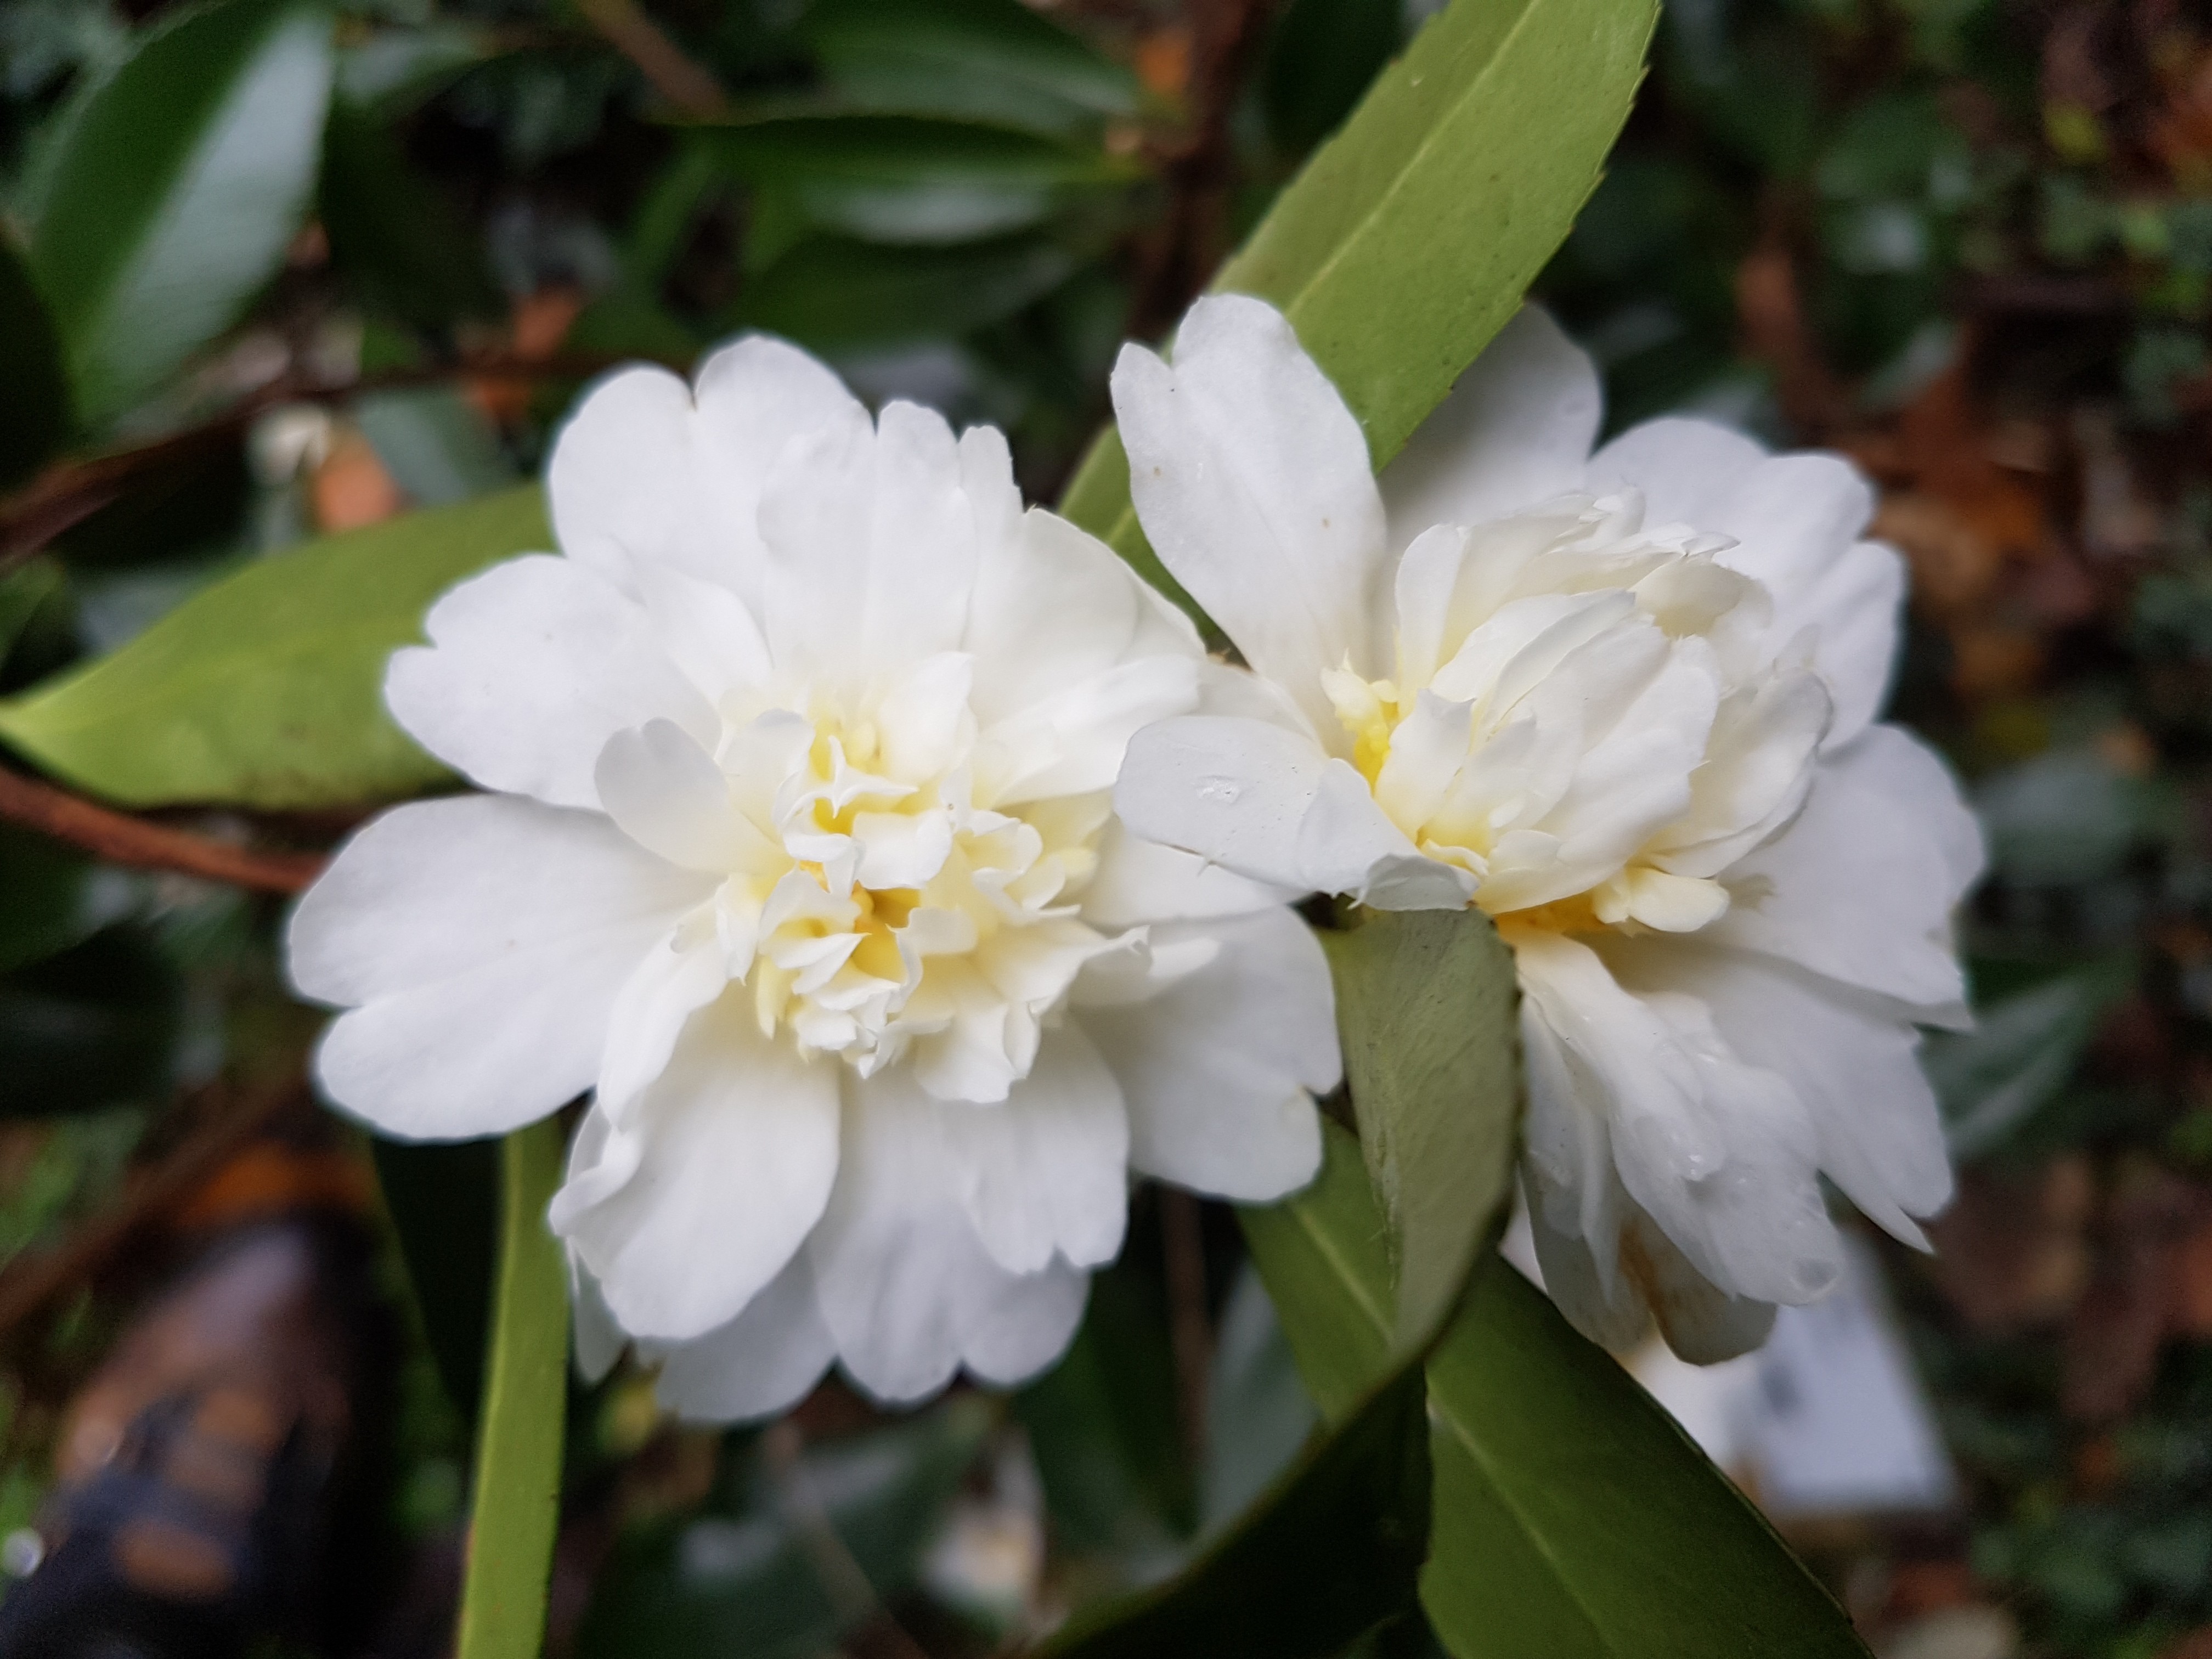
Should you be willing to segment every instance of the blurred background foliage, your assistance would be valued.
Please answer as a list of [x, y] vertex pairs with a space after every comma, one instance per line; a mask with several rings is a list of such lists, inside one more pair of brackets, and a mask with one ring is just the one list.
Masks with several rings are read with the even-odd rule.
[[[1881, 486], [1879, 531], [1909, 555], [1916, 580], [1898, 708], [1951, 754], [1985, 817], [1996, 870], [1966, 925], [1982, 1024], [1928, 1046], [1965, 1173], [1934, 1259], [1886, 1258], [1967, 1498], [1951, 1517], [1844, 1522], [1798, 1537], [1884, 1653], [1926, 1658], [2212, 1656], [2212, 11], [2184, 0], [1672, 0], [1628, 136], [1540, 291], [1603, 365], [1614, 425], [1684, 406], [1853, 455]], [[280, 0], [9, 0], [0, 37], [0, 698], [129, 640], [214, 577], [318, 535], [495, 491], [531, 475], [579, 386], [617, 359], [684, 366], [733, 331], [765, 327], [819, 351], [871, 398], [908, 396], [1007, 429], [1030, 495], [1051, 500], [1106, 411], [1105, 372], [1124, 336], [1158, 337], [1422, 17], [1400, 0], [377, 0], [328, 9]], [[633, 1373], [576, 1396], [554, 1612], [555, 1650], [586, 1656], [986, 1653], [1095, 1595], [1158, 1578], [1284, 1466], [1316, 1420], [1226, 1212], [1147, 1193], [1067, 1363], [1010, 1401], [969, 1394], [895, 1420], [831, 1385], [785, 1425], [724, 1434], [664, 1422]], [[314, 1026], [280, 984], [276, 898], [185, 876], [129, 870], [0, 823], [0, 1565], [18, 1572], [74, 1398], [162, 1267], [191, 1251], [191, 1194], [265, 1123]], [[401, 1316], [363, 1387], [381, 1389], [372, 1617], [328, 1650], [434, 1654], [449, 1614], [493, 1214], [488, 1148], [375, 1148], [380, 1299]], [[347, 814], [184, 814], [202, 834], [323, 847]], [[1376, 1651], [1422, 1651], [1418, 1627], [1374, 1638]], [[359, 1166], [368, 1147], [329, 1125], [314, 1132]]]

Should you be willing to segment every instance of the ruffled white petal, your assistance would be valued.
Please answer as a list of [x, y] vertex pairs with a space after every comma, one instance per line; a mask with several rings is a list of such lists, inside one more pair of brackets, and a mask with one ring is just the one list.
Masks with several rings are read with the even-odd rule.
[[867, 1079], [846, 1076], [839, 1177], [824, 1214], [806, 1245], [822, 1311], [847, 1372], [869, 1394], [890, 1403], [920, 1398], [945, 1385], [963, 1363], [988, 1380], [1010, 1382], [1050, 1362], [1073, 1337], [1083, 1304], [1085, 1274], [1058, 1261], [1035, 1274], [1012, 1274], [994, 1261], [969, 1218], [943, 1131], [944, 1106], [921, 1089], [905, 1068], [892, 1068]]
[[835, 1342], [820, 1315], [808, 1259], [802, 1251], [726, 1325], [680, 1345], [641, 1344], [645, 1358], [661, 1362], [655, 1393], [663, 1406], [685, 1420], [714, 1423], [748, 1422], [781, 1413], [810, 1394], [835, 1358]]
[[[610, 1309], [632, 1335], [668, 1340], [692, 1339], [730, 1322], [782, 1271], [823, 1212], [837, 1168], [838, 1067], [834, 1061], [803, 1059], [793, 1045], [763, 1037], [741, 994], [692, 1014], [666, 1066], [613, 1126], [597, 1106], [591, 1131], [579, 1135], [571, 1167], [573, 1187], [556, 1197], [550, 1219], [599, 1281]], [[623, 1142], [622, 1180], [610, 1191], [589, 1178], [611, 1147]]]
[[1871, 727], [1821, 767], [1800, 815], [1783, 834], [1735, 866], [1726, 878], [1740, 899], [1705, 934], [1711, 941], [1779, 957], [1837, 981], [1916, 1006], [1927, 1023], [1956, 1023], [1966, 990], [1951, 939], [1952, 911], [1981, 867], [1979, 831], [1945, 767], [1931, 750], [1895, 726]]
[[1314, 1097], [1332, 1090], [1342, 1076], [1328, 966], [1310, 931], [1288, 909], [1273, 908], [1228, 922], [1154, 928], [1152, 948], [1161, 954], [1189, 939], [1218, 940], [1217, 955], [1147, 1000], [1085, 1006], [1085, 987], [1078, 983], [1076, 1018], [1091, 1035], [1121, 1084], [1130, 1124], [1130, 1164], [1137, 1170], [1204, 1192], [1249, 1202], [1271, 1201], [1306, 1184], [1318, 1167], [1322, 1140]]
[[1594, 365], [1541, 307], [1525, 305], [1486, 347], [1381, 474], [1380, 487], [1389, 516], [1389, 545], [1402, 550], [1431, 526], [1480, 525], [1578, 487], [1601, 416], [1601, 390]]
[[709, 884], [635, 848], [601, 817], [512, 799], [470, 797], [402, 806], [374, 820], [350, 839], [295, 911], [287, 934], [289, 974], [301, 996], [350, 1010], [331, 1028], [318, 1055], [318, 1076], [329, 1097], [386, 1133], [407, 1139], [454, 1139], [505, 1132], [554, 1109], [591, 1085], [611, 1008], [623, 981]]
[[1376, 602], [1382, 574], [1383, 515], [1359, 428], [1335, 390], [1301, 349], [1287, 322], [1269, 306], [1239, 295], [1201, 299], [1179, 330], [1172, 367], [1140, 346], [1124, 347], [1111, 382], [1121, 434], [1130, 459], [1133, 496], [1147, 534], [1168, 568], [1234, 641], [1254, 668], [1290, 690], [1328, 741], [1333, 723], [1315, 675], [1346, 659], [1370, 673], [1382, 656]]
[[1106, 826], [1098, 846], [1098, 869], [1082, 896], [1082, 918], [1094, 927], [1110, 931], [1146, 922], [1232, 917], [1290, 902], [1304, 896], [1302, 890], [1252, 880], [1194, 854], [1139, 837], [1115, 819]]
[[834, 374], [816, 360], [780, 340], [750, 336], [713, 354], [700, 366], [696, 391], [664, 370], [636, 367], [610, 375], [591, 390], [557, 438], [546, 475], [550, 508], [560, 543], [569, 556], [627, 587], [635, 561], [653, 561], [728, 589], [757, 610], [764, 595], [764, 556], [755, 520], [760, 492], [787, 442], [859, 408]]
[[718, 726], [710, 706], [665, 653], [646, 612], [605, 580], [574, 561], [531, 555], [498, 565], [453, 587], [430, 609], [424, 623], [431, 645], [396, 652], [387, 669], [384, 696], [396, 720], [428, 750], [487, 789], [531, 795], [557, 806], [597, 806], [592, 770], [610, 736], [657, 718], [669, 720], [703, 741], [711, 741]]
[[1344, 892], [1388, 908], [1458, 908], [1474, 885], [1466, 873], [1425, 859], [1376, 804], [1364, 781], [1350, 766], [1280, 726], [1232, 716], [1194, 715], [1159, 721], [1133, 738], [1114, 799], [1122, 820], [1139, 836], [1187, 851], [1242, 876], [1297, 891]]
[[1126, 1218], [1129, 1129], [1119, 1086], [1088, 1038], [1079, 1029], [1066, 1025], [1045, 1036], [1029, 1075], [1012, 1085], [1005, 1100], [990, 1104], [946, 1102], [941, 1118], [947, 1151], [966, 1212], [983, 1245], [1000, 1267], [1015, 1273], [1033, 1273], [1048, 1267], [1056, 1253], [1075, 1267], [1092, 1267], [1110, 1261], [1120, 1248]]

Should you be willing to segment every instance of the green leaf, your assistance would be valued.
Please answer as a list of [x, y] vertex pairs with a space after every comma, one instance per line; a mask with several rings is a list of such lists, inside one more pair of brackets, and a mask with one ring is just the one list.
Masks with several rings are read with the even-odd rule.
[[[109, 928], [44, 960], [0, 975], [0, 1117], [40, 1116], [85, 1111], [158, 1098], [171, 1087], [182, 1013], [181, 988], [174, 969], [150, 938], [135, 927]], [[9, 905], [17, 902], [16, 890], [9, 887]]]
[[425, 1339], [447, 1395], [464, 1422], [473, 1422], [480, 1408], [499, 1224], [499, 1149], [490, 1139], [447, 1143], [404, 1143], [377, 1138], [370, 1141], [380, 1186], [396, 1233]]
[[1200, 1474], [1201, 1522], [1209, 1534], [1232, 1521], [1291, 1465], [1319, 1423], [1317, 1412], [1300, 1378], [1295, 1361], [1261, 1279], [1248, 1261], [1242, 1267], [1224, 1305], [1209, 1368], [1205, 1464]]
[[1243, 1516], [1173, 1579], [1127, 1600], [1085, 1610], [1040, 1650], [1041, 1659], [1140, 1659], [1182, 1653], [1255, 1659], [1296, 1659], [1333, 1653], [1408, 1605], [1425, 1548], [1429, 1521], [1429, 1440], [1420, 1372], [1407, 1366], [1368, 1398], [1302, 1456]]
[[1142, 94], [1133, 76], [1018, 0], [817, 0], [801, 27], [801, 34], [820, 59], [831, 92], [860, 106], [1005, 122], [1047, 132], [1078, 131], [1105, 117], [1135, 113]]
[[359, 300], [418, 326], [443, 327], [462, 318], [495, 316], [503, 303], [474, 232], [442, 195], [410, 168], [398, 145], [378, 118], [341, 97], [330, 106], [317, 204], [337, 270]]
[[1047, 240], [1024, 238], [943, 248], [884, 246], [841, 239], [818, 238], [799, 243], [755, 281], [738, 307], [743, 323], [823, 348], [881, 345], [961, 334], [1010, 315], [1056, 288], [1078, 269], [1077, 255]]
[[[1435, 1511], [1421, 1598], [1438, 1636], [1458, 1659], [1708, 1659], [1717, 1653], [1866, 1659], [1845, 1616], [1752, 1506], [1615, 1360], [1575, 1333], [1541, 1294], [1494, 1252], [1480, 1263], [1458, 1312], [1427, 1364]], [[1308, 1383], [1326, 1414], [1339, 1418], [1389, 1363], [1395, 1314], [1384, 1224], [1350, 1133], [1328, 1123], [1325, 1166], [1316, 1185], [1283, 1205], [1241, 1212], [1246, 1235]]]
[[860, 1609], [836, 1602], [824, 1583], [824, 1525], [879, 1600], [896, 1595], [912, 1583], [925, 1551], [985, 1442], [994, 1415], [984, 1400], [970, 1395], [951, 1399], [912, 1421], [806, 1449], [787, 1469], [776, 1469], [756, 1440], [704, 1515], [622, 1548], [599, 1581], [575, 1650], [580, 1659], [695, 1659], [702, 1655], [743, 1655], [747, 1659], [821, 1659]]
[[8, 389], [0, 402], [0, 489], [23, 481], [60, 446], [72, 422], [71, 400], [54, 324], [11, 237], [0, 225], [0, 384]]
[[453, 582], [499, 559], [551, 544], [540, 492], [533, 486], [329, 538], [246, 567], [197, 594], [115, 653], [0, 705], [0, 736], [70, 784], [132, 805], [211, 800], [274, 809], [352, 802], [414, 793], [446, 774], [397, 729], [382, 708], [380, 690], [386, 662], [394, 648], [419, 638], [422, 613]]
[[565, 1135], [557, 1116], [507, 1135], [501, 1146], [501, 1224], [498, 1273], [477, 1450], [473, 1504], [459, 1614], [456, 1659], [538, 1659], [544, 1632], [545, 1602], [558, 1515], [566, 1396], [569, 1302], [564, 1254], [545, 1224], [546, 1209], [561, 1178]]
[[1364, 913], [1359, 926], [1320, 933], [1330, 959], [1346, 1075], [1369, 1174], [1389, 1219], [1396, 1273], [1395, 1348], [1401, 1353], [1421, 1350], [1447, 1319], [1487, 1237], [1499, 1224], [1510, 1192], [1522, 1099], [1517, 980], [1512, 954], [1481, 910]]
[[81, 416], [94, 423], [111, 417], [158, 386], [185, 359], [225, 329], [276, 271], [308, 207], [331, 76], [331, 17], [307, 0], [225, 0], [155, 29], [87, 103], [69, 132], [32, 237], [32, 266], [57, 316]]
[[[1524, 290], [1565, 236], [1628, 112], [1656, 13], [1651, 0], [1455, 0], [1379, 78], [1339, 135], [1319, 150], [1213, 283], [1213, 289], [1255, 295], [1279, 307], [1363, 425], [1374, 465], [1385, 465], [1519, 305]], [[1130, 506], [1126, 453], [1111, 429], [1099, 437], [1063, 495], [1061, 512], [1111, 544], [1152, 580], [1164, 576]]]
[[822, 228], [884, 243], [930, 245], [978, 240], [1028, 228], [1045, 219], [1079, 190], [1128, 182], [1139, 175], [1132, 165], [1099, 151], [1004, 127], [902, 115], [807, 115], [781, 117], [701, 131], [704, 146], [730, 173], [753, 185], [789, 191], [804, 217]]
[[1495, 1254], [1479, 1270], [1463, 1312], [1428, 1365], [1434, 1427], [1435, 1515], [1432, 1554], [1422, 1578], [1423, 1601], [1438, 1635], [1460, 1659], [1519, 1659], [1539, 1653], [1559, 1659], [1708, 1659], [1715, 1654], [1790, 1655], [1792, 1659], [1868, 1659], [1843, 1609], [1666, 1412], [1613, 1359], [1573, 1331], [1547, 1298]]

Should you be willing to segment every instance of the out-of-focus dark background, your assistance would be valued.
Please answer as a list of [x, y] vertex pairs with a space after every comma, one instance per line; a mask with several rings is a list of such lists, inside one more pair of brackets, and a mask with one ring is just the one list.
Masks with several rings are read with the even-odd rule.
[[[1891, 1659], [2212, 1656], [2212, 9], [2177, 0], [1671, 0], [1627, 136], [1540, 292], [1605, 368], [1614, 426], [1684, 406], [1852, 455], [1881, 484], [1880, 531], [1911, 558], [1914, 600], [1895, 707], [1951, 755], [1984, 817], [1995, 870], [1966, 925], [1981, 1024], [1928, 1045], [1962, 1168], [1932, 1261], [1885, 1249], [1889, 1297], [1958, 1481], [1946, 1504], [1791, 1517], [1789, 1530]], [[228, 325], [82, 417], [64, 454], [0, 499], [0, 696], [119, 645], [215, 576], [319, 535], [494, 489], [529, 475], [582, 380], [624, 356], [680, 365], [738, 329], [770, 328], [824, 354], [868, 397], [910, 396], [1008, 429], [1028, 489], [1049, 501], [1105, 412], [1104, 374], [1121, 337], [1158, 337], [1421, 17], [1398, 0], [762, 0], [380, 1], [338, 7], [335, 82], [298, 228]], [[295, 1079], [315, 1018], [287, 1000], [276, 963], [282, 901], [204, 880], [128, 871], [0, 823], [0, 1565], [25, 1594], [91, 1484], [167, 1521], [137, 1553], [138, 1587], [195, 1582], [232, 1624], [164, 1626], [177, 1651], [435, 1655], [450, 1620], [489, 1249], [489, 1149], [381, 1150], [301, 1101]], [[1146, 1193], [1068, 1363], [1012, 1401], [970, 1394], [892, 1419], [833, 1385], [777, 1428], [725, 1434], [664, 1422], [633, 1372], [574, 1395], [552, 1649], [578, 1656], [984, 1654], [1097, 1592], [1159, 1574], [1283, 1462], [1312, 1420], [1226, 1213]], [[27, 240], [48, 214], [69, 124], [183, 8], [11, 0], [0, 8], [0, 212]], [[179, 97], [146, 118], [184, 147], [229, 124], [248, 150], [278, 70], [217, 106]], [[252, 1480], [191, 1482], [142, 1413], [181, 1397], [193, 1434], [243, 1452]], [[349, 815], [181, 815], [193, 832], [313, 849]], [[159, 142], [112, 162], [118, 219], [166, 161]], [[223, 222], [185, 217], [161, 232], [182, 270]], [[37, 426], [9, 358], [0, 425]]]

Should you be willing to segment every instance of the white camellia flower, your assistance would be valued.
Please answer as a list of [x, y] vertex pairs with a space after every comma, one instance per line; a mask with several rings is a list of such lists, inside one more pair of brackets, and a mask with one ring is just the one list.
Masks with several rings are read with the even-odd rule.
[[1601, 397], [1592, 365], [1541, 312], [1523, 311], [1376, 482], [1358, 424], [1279, 313], [1255, 299], [1205, 299], [1182, 324], [1172, 362], [1127, 347], [1112, 383], [1138, 509], [1155, 549], [1256, 671], [1237, 695], [1149, 727], [1133, 740], [1115, 801], [1131, 830], [1261, 882], [1352, 896], [1378, 908], [1482, 907], [1516, 953], [1530, 1103], [1522, 1175], [1547, 1285], [1585, 1334], [1621, 1347], [1656, 1315], [1678, 1352], [1713, 1361], [1762, 1341], [1778, 1304], [1817, 1298], [1840, 1273], [1839, 1244], [1816, 1178], [1823, 1173], [1893, 1235], [1925, 1247], [1915, 1221], [1947, 1202], [1952, 1179], [1914, 1028], [1966, 1018], [1949, 918], [1982, 864], [1978, 832], [1941, 762], [1900, 729], [1875, 723], [1895, 653], [1904, 571], [1893, 550], [1859, 539], [1873, 506], [1866, 483], [1838, 458], [1771, 455], [1721, 426], [1680, 418], [1641, 425], [1593, 453]]
[[1047, 1365], [1074, 1331], [1091, 1269], [1119, 1249], [1131, 1169], [1248, 1201], [1274, 1198], [1307, 1182], [1320, 1155], [1313, 1095], [1339, 1078], [1326, 964], [1281, 894], [1127, 835], [1111, 816], [1110, 789], [1133, 731], [1197, 704], [1205, 656], [1192, 626], [1098, 542], [1018, 499], [1003, 436], [894, 402], [874, 421], [826, 368], [788, 344], [753, 337], [711, 356], [691, 387], [660, 370], [629, 369], [597, 386], [560, 435], [548, 477], [560, 556], [526, 556], [462, 582], [429, 611], [427, 645], [393, 657], [386, 700], [414, 738], [487, 792], [398, 807], [360, 830], [299, 906], [289, 931], [290, 973], [301, 994], [343, 1010], [320, 1045], [317, 1072], [329, 1097], [390, 1135], [441, 1139], [507, 1132], [592, 1091], [551, 1214], [578, 1278], [580, 1354], [599, 1370], [635, 1338], [674, 1408], [706, 1419], [764, 1415], [799, 1398], [834, 1360], [881, 1400], [915, 1400], [966, 1368], [1002, 1383]]

